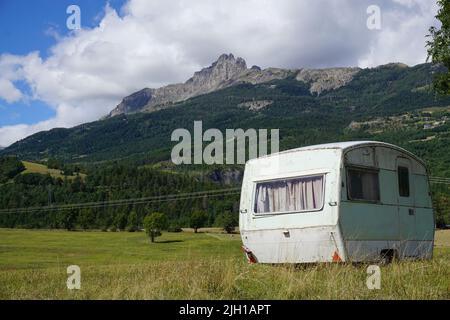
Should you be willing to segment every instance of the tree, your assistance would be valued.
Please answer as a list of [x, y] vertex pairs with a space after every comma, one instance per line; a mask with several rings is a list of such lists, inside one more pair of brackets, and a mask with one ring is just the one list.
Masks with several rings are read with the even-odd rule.
[[54, 158], [49, 158], [47, 161], [47, 167], [51, 169], [61, 169], [62, 165], [61, 163], [58, 159]]
[[120, 230], [125, 230], [127, 223], [127, 218], [125, 214], [121, 213], [122, 214], [119, 214], [115, 217], [114, 224], [115, 227]]
[[434, 84], [435, 90], [439, 93], [449, 95], [450, 93], [450, 1], [446, 0], [438, 0], [437, 3], [440, 8], [436, 17], [442, 24], [440, 29], [433, 26], [429, 29], [430, 34], [428, 36], [432, 38], [432, 41], [427, 41], [428, 53], [428, 58], [432, 57], [432, 62], [438, 64], [442, 63], [448, 70], [444, 73], [439, 73], [435, 75]]
[[166, 215], [163, 213], [155, 212], [151, 214], [146, 216], [143, 221], [146, 232], [149, 236], [151, 240], [151, 242], [155, 242], [156, 237], [161, 235], [161, 230], [166, 229], [168, 223]]
[[75, 210], [67, 210], [69, 211], [64, 211], [62, 212], [60, 217], [61, 225], [66, 229], [69, 231], [71, 231], [75, 229], [76, 213], [73, 211]]
[[0, 160], [0, 183], [4, 183], [18, 175], [21, 172], [25, 170], [25, 168], [22, 162], [15, 157], [1, 157]]
[[234, 228], [238, 225], [236, 217], [230, 212], [229, 211], [222, 214], [220, 215], [216, 218], [215, 225], [218, 226], [222, 227], [227, 233], [231, 233], [236, 229]]
[[81, 227], [81, 228], [85, 230], [93, 227], [95, 223], [95, 217], [94, 217], [92, 209], [86, 208], [87, 209], [82, 209], [78, 217], [78, 222]]
[[190, 217], [190, 227], [193, 228], [195, 233], [197, 233], [198, 229], [204, 227], [208, 219], [208, 217], [207, 213], [203, 211], [197, 210], [192, 213]]
[[138, 217], [136, 212], [134, 211], [133, 211], [129, 214], [128, 219], [127, 226], [127, 230], [130, 232], [134, 232], [138, 230]]
[[73, 168], [70, 166], [65, 165], [62, 170], [63, 175], [66, 176], [72, 176], [73, 174]]
[[432, 200], [433, 198], [433, 205], [436, 217], [436, 226], [439, 228], [443, 228], [450, 220], [450, 199], [447, 195], [443, 194], [434, 194]]

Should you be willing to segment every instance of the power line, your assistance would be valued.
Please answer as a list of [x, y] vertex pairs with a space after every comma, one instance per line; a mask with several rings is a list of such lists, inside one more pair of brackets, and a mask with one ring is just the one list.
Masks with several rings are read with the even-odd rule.
[[214, 197], [240, 194], [240, 188], [229, 188], [223, 189], [205, 191], [186, 193], [147, 197], [115, 200], [80, 203], [32, 207], [27, 207], [7, 209], [1, 209], [0, 213], [22, 213], [42, 211], [53, 211], [77, 209], [89, 208], [112, 207], [127, 205], [132, 205], [149, 203], [195, 199], [207, 197]]
[[430, 176], [429, 179], [430, 183], [437, 184], [445, 184], [449, 185], [450, 183], [450, 178], [444, 177]]
[[446, 181], [450, 182], [450, 178], [445, 177], [431, 176], [428, 178], [431, 180], [435, 180]]
[[[227, 188], [223, 189], [220, 189], [187, 193], [174, 194], [137, 198], [124, 199], [100, 201], [93, 202], [77, 203], [54, 205], [50, 204], [46, 206], [28, 207], [5, 209], [0, 209], [0, 214], [5, 213], [21, 213], [45, 211], [55, 211], [77, 209], [93, 208], [110, 207], [114, 207], [128, 205], [133, 205], [149, 203], [186, 200], [193, 199], [197, 199], [205, 197], [214, 197], [240, 194], [242, 188]], [[437, 184], [445, 184], [450, 185], [450, 178], [433, 176], [429, 176], [430, 183]]]

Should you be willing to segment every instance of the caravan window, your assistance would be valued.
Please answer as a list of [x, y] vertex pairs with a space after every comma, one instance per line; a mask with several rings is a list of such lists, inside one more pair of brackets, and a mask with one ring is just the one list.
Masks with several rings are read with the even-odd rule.
[[399, 166], [398, 169], [398, 177], [399, 191], [399, 195], [402, 197], [409, 197], [410, 193], [409, 182], [409, 171], [407, 167], [403, 167]]
[[349, 200], [377, 201], [381, 200], [380, 199], [379, 183], [378, 172], [377, 170], [356, 168], [347, 168], [347, 178], [348, 196]]
[[257, 183], [256, 188], [255, 197], [254, 212], [262, 214], [275, 213], [281, 213], [307, 211], [315, 211], [323, 209], [324, 193], [324, 175], [316, 175], [314, 176], [306, 176], [288, 179], [283, 179]]

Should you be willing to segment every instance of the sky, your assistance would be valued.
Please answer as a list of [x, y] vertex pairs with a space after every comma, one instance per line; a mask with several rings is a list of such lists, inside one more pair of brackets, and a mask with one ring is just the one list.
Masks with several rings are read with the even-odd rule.
[[[171, 83], [184, 82], [196, 71], [211, 64], [223, 53], [232, 53], [245, 59], [249, 66], [293, 68], [314, 68], [356, 66], [364, 68], [394, 62], [416, 65], [426, 61], [425, 35], [431, 25], [437, 25], [436, 18], [437, 6], [434, 0], [164, 0], [81, 0], [0, 0], [0, 146], [4, 147], [33, 133], [57, 127], [70, 127], [83, 123], [97, 120], [108, 113], [126, 96], [145, 87], [159, 87]], [[74, 30], [70, 27], [74, 21], [73, 11], [66, 12], [70, 5], [77, 5], [80, 10], [80, 28]]]

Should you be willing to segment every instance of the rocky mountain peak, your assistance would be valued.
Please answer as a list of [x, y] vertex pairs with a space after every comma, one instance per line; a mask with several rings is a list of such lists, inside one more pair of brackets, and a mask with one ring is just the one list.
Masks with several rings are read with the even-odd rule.
[[295, 70], [275, 68], [270, 68], [262, 69], [256, 65], [248, 68], [245, 60], [230, 53], [220, 55], [217, 60], [210, 65], [194, 73], [194, 75], [184, 83], [173, 84], [155, 89], [143, 89], [123, 99], [121, 103], [107, 116], [111, 117], [119, 114], [139, 112], [151, 112], [167, 108], [173, 104], [199, 95], [205, 94], [232, 86], [237, 84], [244, 83], [256, 84], [268, 82], [279, 79], [284, 79], [291, 76], [295, 76], [297, 81], [301, 81], [309, 84], [311, 93], [319, 94], [324, 91], [336, 89], [347, 84], [360, 69], [354, 68], [306, 69]]
[[245, 60], [230, 53], [220, 55], [218, 59], [209, 66], [199, 71], [195, 72], [193, 76], [184, 83], [174, 84], [156, 89], [143, 89], [123, 99], [121, 103], [109, 114], [109, 117], [124, 113], [130, 113], [144, 111], [154, 111], [165, 108], [169, 104], [187, 99], [198, 95], [207, 93], [227, 87], [234, 84], [236, 80], [248, 71]]
[[231, 54], [222, 54], [212, 65], [197, 72], [195, 72], [193, 77], [185, 83], [193, 83], [199, 85], [205, 85], [212, 86], [216, 85], [221, 82], [230, 80], [241, 74], [243, 72], [247, 70], [246, 61], [240, 57], [236, 58]]
[[132, 113], [140, 111], [143, 106], [150, 102], [152, 98], [153, 90], [148, 88], [145, 88], [130, 95], [124, 98], [120, 104], [113, 110], [111, 112], [108, 116], [113, 116], [125, 113]]

